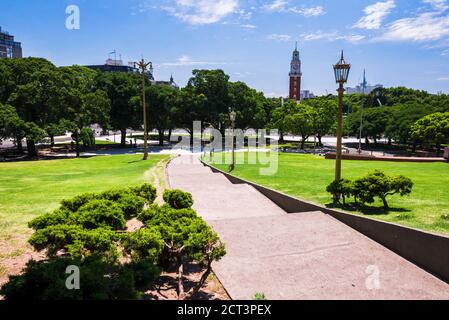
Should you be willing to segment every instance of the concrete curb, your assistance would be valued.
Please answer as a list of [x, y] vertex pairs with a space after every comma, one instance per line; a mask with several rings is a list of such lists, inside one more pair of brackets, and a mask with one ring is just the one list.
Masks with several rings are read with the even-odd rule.
[[210, 168], [213, 172], [223, 174], [232, 184], [247, 184], [252, 186], [288, 213], [293, 213], [319, 211], [329, 215], [375, 241], [399, 255], [429, 272], [449, 284], [449, 237], [443, 236], [395, 224], [374, 219], [320, 206], [285, 194], [232, 175], [216, 168], [200, 160], [202, 164]]

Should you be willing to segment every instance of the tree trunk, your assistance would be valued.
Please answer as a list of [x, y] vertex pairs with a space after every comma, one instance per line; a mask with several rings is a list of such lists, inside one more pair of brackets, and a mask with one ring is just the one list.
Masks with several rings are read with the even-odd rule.
[[284, 143], [284, 134], [281, 130], [279, 133], [279, 143], [282, 143], [280, 144]]
[[388, 145], [391, 146], [392, 144], [392, 139], [390, 138], [388, 138]]
[[23, 153], [23, 144], [21, 139], [16, 139], [16, 144], [18, 153], [21, 154]]
[[79, 158], [80, 156], [80, 150], [79, 139], [76, 139], [76, 157]]
[[164, 133], [165, 133], [163, 129], [158, 129], [159, 145], [159, 146], [163, 146], [164, 144]]
[[185, 298], [184, 288], [183, 281], [183, 274], [184, 268], [182, 260], [182, 257], [178, 257], [177, 259], [178, 263], [178, 300], [184, 300]]
[[417, 144], [416, 142], [413, 142], [412, 147], [412, 153], [415, 153], [416, 152]]
[[308, 139], [306, 137], [302, 136], [301, 145], [301, 150], [304, 150], [305, 148], [306, 139]]
[[388, 204], [386, 200], [386, 197], [382, 197], [381, 199], [383, 203], [384, 206], [384, 210], [388, 210], [389, 208]]
[[369, 137], [365, 137], [365, 145], [368, 146], [369, 146], [370, 142], [368, 138]]
[[35, 143], [33, 140], [28, 140], [27, 138], [27, 145], [28, 157], [33, 158], [37, 157], [38, 155]]
[[322, 141], [322, 136], [320, 135], [317, 136], [318, 140], [318, 144], [320, 148], [321, 147], [323, 146]]
[[169, 129], [168, 134], [168, 142], [171, 143], [172, 129]]
[[50, 147], [53, 148], [55, 144], [54, 137], [53, 135], [50, 135], [50, 138], [51, 142]]
[[121, 146], [124, 147], [126, 146], [126, 141], [127, 143], [126, 138], [127, 131], [126, 129], [122, 129], [120, 130], [121, 134]]

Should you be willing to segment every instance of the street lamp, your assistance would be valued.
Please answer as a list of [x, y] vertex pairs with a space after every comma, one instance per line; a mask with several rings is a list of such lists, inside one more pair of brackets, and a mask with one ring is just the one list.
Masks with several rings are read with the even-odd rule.
[[140, 62], [134, 63], [139, 66], [141, 72], [142, 78], [142, 103], [143, 109], [144, 131], [144, 155], [143, 160], [147, 160], [148, 158], [148, 137], [147, 122], [146, 103], [145, 86], [145, 82], [146, 72], [149, 65], [151, 69], [152, 62], [148, 62], [147, 64], [143, 58]]
[[232, 163], [229, 170], [231, 172], [234, 170], [235, 166], [235, 150], [234, 137], [234, 133], [236, 117], [236, 112], [234, 111], [230, 111], [229, 115], [231, 123], [232, 129]]
[[341, 179], [341, 166], [342, 148], [343, 114], [343, 95], [345, 90], [343, 84], [347, 82], [351, 65], [347, 63], [344, 59], [343, 50], [342, 50], [340, 59], [337, 64], [333, 66], [334, 69], [335, 79], [339, 86], [337, 90], [338, 94], [338, 102], [337, 125], [337, 142], [336, 159], [335, 180], [338, 181]]

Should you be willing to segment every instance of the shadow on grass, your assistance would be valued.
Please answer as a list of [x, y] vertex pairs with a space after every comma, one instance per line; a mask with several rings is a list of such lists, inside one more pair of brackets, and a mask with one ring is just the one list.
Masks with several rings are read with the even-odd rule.
[[390, 208], [386, 209], [382, 206], [373, 206], [361, 205], [357, 205], [353, 203], [344, 205], [340, 204], [329, 203], [325, 204], [326, 208], [333, 209], [339, 209], [352, 212], [359, 212], [365, 215], [382, 215], [392, 213], [407, 213], [412, 211], [404, 208]]

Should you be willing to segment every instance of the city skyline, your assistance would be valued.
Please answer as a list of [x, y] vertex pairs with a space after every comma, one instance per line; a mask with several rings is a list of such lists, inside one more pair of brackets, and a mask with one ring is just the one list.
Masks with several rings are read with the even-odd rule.
[[[335, 3], [331, 1], [296, 1], [276, 0], [272, 1], [202, 0], [148, 1], [144, 0], [110, 1], [61, 1], [51, 0], [38, 4], [23, 0], [4, 0], [2, 4], [9, 9], [0, 12], [0, 26], [12, 33], [23, 46], [23, 56], [37, 56], [46, 58], [58, 65], [87, 65], [104, 63], [110, 52], [116, 50], [125, 62], [139, 59], [142, 55], [153, 62], [156, 80], [166, 80], [173, 74], [178, 84], [184, 86], [194, 68], [222, 69], [231, 76], [232, 81], [243, 81], [269, 96], [288, 96], [291, 53], [297, 40], [303, 67], [302, 88], [318, 94], [334, 93], [335, 87], [331, 65], [337, 61], [341, 49], [345, 49], [345, 55], [352, 66], [348, 86], [354, 87], [362, 81], [363, 69], [367, 69], [367, 81], [372, 84], [381, 83], [386, 87], [403, 86], [435, 92], [449, 93], [449, 2], [444, 0], [404, 0], [366, 1]], [[65, 28], [66, 9], [71, 4], [81, 8], [80, 30], [69, 30]]]

